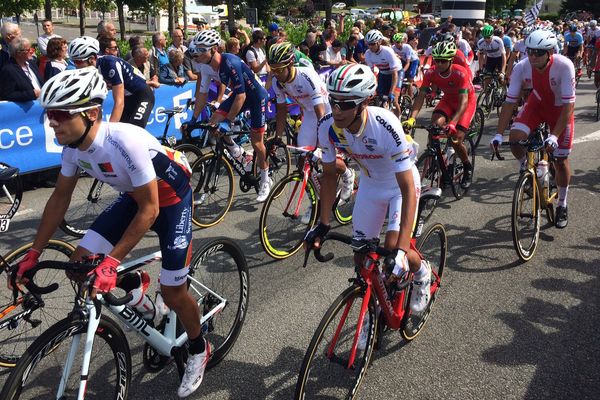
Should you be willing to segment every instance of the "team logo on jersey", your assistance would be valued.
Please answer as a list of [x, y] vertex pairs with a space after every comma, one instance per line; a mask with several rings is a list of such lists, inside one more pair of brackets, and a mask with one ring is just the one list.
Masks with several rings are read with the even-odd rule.
[[557, 83], [555, 77], [551, 77], [550, 82], [551, 86], [557, 86]]
[[377, 141], [375, 139], [371, 138], [363, 137], [362, 141], [365, 145], [369, 144], [372, 145], [376, 145], [377, 143]]
[[111, 69], [108, 74], [109, 78], [113, 78], [115, 76], [116, 72], [114, 69]]
[[102, 163], [98, 164], [98, 166], [103, 173], [114, 173], [114, 170], [112, 164], [109, 162], [104, 162], [106, 163]]
[[92, 170], [92, 168], [91, 164], [83, 160], [79, 159], [78, 162], [79, 166], [85, 169]]

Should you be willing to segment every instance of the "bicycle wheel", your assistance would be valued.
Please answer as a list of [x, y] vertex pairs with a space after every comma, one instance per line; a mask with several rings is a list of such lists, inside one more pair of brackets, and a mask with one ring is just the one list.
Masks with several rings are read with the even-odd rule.
[[484, 128], [485, 120], [485, 116], [483, 110], [479, 107], [477, 107], [470, 126], [469, 133], [468, 137], [473, 141], [474, 148], [476, 149], [479, 144], [482, 137]]
[[364, 287], [353, 285], [340, 294], [326, 312], [312, 338], [303, 360], [295, 391], [294, 399], [330, 399], [337, 398], [354, 399], [367, 370], [374, 346], [378, 321], [376, 317], [376, 302], [372, 296], [369, 302], [365, 319], [369, 316], [367, 323], [363, 325], [363, 329], [367, 329], [367, 339], [363, 351], [354, 346], [355, 356], [353, 364], [348, 366], [353, 349], [353, 344], [357, 328], [360, 311], [364, 298]]
[[193, 192], [193, 212], [192, 220], [194, 224], [202, 228], [211, 227], [222, 221], [232, 204], [234, 192], [234, 179], [232, 167], [224, 156], [216, 157], [213, 151], [202, 156], [193, 164], [192, 169], [191, 184]]
[[499, 118], [501, 112], [502, 106], [505, 101], [507, 92], [506, 86], [502, 85], [496, 89], [494, 99], [494, 106], [496, 109], [498, 119]]
[[194, 254], [190, 267], [189, 278], [189, 292], [196, 298], [201, 311], [205, 315], [225, 301], [225, 307], [202, 324], [205, 337], [212, 345], [213, 353], [206, 367], [211, 368], [218, 364], [227, 354], [231, 349], [238, 337], [242, 328], [248, 307], [249, 275], [246, 260], [242, 251], [236, 243], [229, 239], [220, 237], [203, 243], [199, 250]]
[[[0, 292], [0, 367], [11, 368], [15, 366], [19, 358], [38, 336], [71, 310], [72, 292], [70, 282], [62, 271], [52, 270], [42, 270], [36, 276], [36, 280], [43, 287], [55, 282], [59, 284], [58, 290], [42, 297], [43, 304], [39, 304], [29, 293], [21, 294], [17, 300], [17, 304], [13, 305], [12, 292], [6, 288]], [[74, 250], [74, 246], [59, 240], [50, 240], [40, 257], [40, 261], [51, 260], [68, 261]], [[16, 267], [16, 265], [31, 247], [34, 243], [29, 243], [13, 251], [3, 258], [9, 266], [0, 264], [0, 281], [5, 283], [9, 267]]]
[[[66, 318], [56, 323], [36, 339], [21, 358], [8, 378], [0, 395], [3, 400], [30, 399], [46, 399], [51, 398], [76, 399], [82, 372], [81, 368], [84, 355], [80, 344], [79, 351], [75, 353], [69, 375], [65, 380], [65, 388], [63, 396], [57, 397], [57, 393], [70, 348], [76, 337], [84, 339], [86, 325], [75, 318]], [[102, 400], [111, 399], [126, 399], [131, 379], [131, 356], [127, 340], [118, 323], [102, 315], [94, 340], [87, 379], [85, 398]]]
[[[267, 151], [267, 157], [269, 164], [269, 174], [273, 182], [276, 183], [289, 174], [291, 169], [291, 159], [292, 157], [289, 150], [283, 142], [278, 144], [274, 145], [274, 138], [271, 138], [265, 141], [265, 147]], [[259, 173], [257, 164], [254, 155], [253, 162], [253, 173], [256, 177]]]
[[[349, 224], [352, 220], [352, 215], [354, 207], [355, 201], [355, 196], [358, 189], [359, 181], [359, 172], [355, 167], [355, 175], [352, 194], [349, 199], [344, 201], [338, 196], [334, 205], [334, 217], [340, 224], [344, 225]], [[353, 168], [350, 164], [347, 168]]]
[[420, 333], [428, 318], [440, 288], [447, 255], [447, 238], [444, 226], [440, 223], [436, 223], [430, 227], [417, 239], [416, 248], [421, 254], [424, 260], [428, 261], [432, 269], [431, 282], [431, 292], [429, 304], [425, 310], [419, 314], [412, 313], [408, 304], [410, 297], [410, 292], [407, 288], [408, 294], [405, 298], [406, 299], [405, 310], [407, 310], [403, 318], [400, 331], [403, 338], [408, 341], [412, 340]]
[[[21, 178], [19, 174], [14, 174], [11, 179], [3, 184], [0, 184], [0, 217], [10, 219], [15, 215], [22, 201], [23, 187]], [[0, 170], [5, 170], [10, 165], [0, 162]]]
[[[407, 95], [402, 95], [399, 100], [400, 112], [400, 120], [403, 121], [408, 120], [412, 111], [412, 107], [413, 101], [411, 97]], [[410, 132], [411, 135], [414, 136], [414, 132]]]
[[103, 183], [83, 172], [82, 172], [78, 179], [77, 184], [74, 190], [69, 207], [61, 224], [60, 229], [67, 234], [77, 238], [83, 237], [87, 231], [88, 228], [103, 211], [118, 198], [119, 194], [108, 185]]
[[263, 206], [260, 217], [259, 223], [260, 239], [262, 247], [269, 256], [275, 259], [285, 259], [297, 253], [302, 247], [302, 243], [307, 231], [315, 224], [318, 213], [318, 199], [316, 190], [311, 180], [308, 181], [304, 190], [302, 192], [303, 176], [296, 172], [284, 178], [274, 186]]
[[492, 107], [492, 90], [489, 84], [485, 91], [482, 91], [479, 95], [477, 99], [477, 107], [480, 107], [484, 112], [486, 118], [488, 118], [490, 115]]
[[[416, 164], [421, 180], [421, 192], [423, 193], [434, 188], [442, 188], [442, 174], [438, 164], [436, 156], [433, 154], [432, 150], [427, 149], [417, 160]], [[437, 205], [437, 200], [430, 199], [423, 204], [422, 215], [425, 220], [430, 217]]]
[[[451, 176], [451, 188], [454, 195], [456, 199], [461, 199], [468, 190], [462, 187], [461, 182], [463, 177], [464, 171], [464, 165], [460, 158], [456, 153], [453, 158], [452, 163], [449, 169]], [[470, 138], [466, 138], [463, 142], [467, 150], [468, 156], [471, 162], [471, 165], [473, 169], [473, 174], [475, 169], [475, 158], [474, 147], [473, 143]]]
[[512, 202], [511, 225], [512, 235], [513, 241], [517, 254], [521, 260], [526, 261], [530, 260], [534, 254], [538, 243], [540, 227], [540, 214], [539, 210], [540, 198], [534, 176], [530, 171], [526, 171], [520, 176], [515, 189]]
[[182, 144], [174, 147], [174, 151], [175, 150], [179, 151], [185, 155], [188, 162], [190, 166], [194, 164], [198, 159], [202, 157], [203, 154], [200, 148], [195, 145], [191, 144]]

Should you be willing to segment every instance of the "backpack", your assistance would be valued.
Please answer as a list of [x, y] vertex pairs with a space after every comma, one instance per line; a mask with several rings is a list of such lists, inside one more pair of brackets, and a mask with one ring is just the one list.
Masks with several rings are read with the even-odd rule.
[[248, 52], [248, 51], [252, 51], [254, 55], [256, 60], [258, 60], [258, 54], [256, 50], [252, 47], [252, 43], [251, 43], [246, 46], [240, 51], [240, 56], [243, 62], [247, 64], [247, 60], [246, 56]]

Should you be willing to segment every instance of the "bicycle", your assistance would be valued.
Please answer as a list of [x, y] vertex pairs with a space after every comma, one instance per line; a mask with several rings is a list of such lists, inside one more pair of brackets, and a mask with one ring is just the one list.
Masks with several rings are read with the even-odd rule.
[[480, 142], [482, 137], [485, 124], [485, 115], [483, 109], [477, 107], [469, 128], [469, 131], [466, 136], [473, 142], [473, 148], [476, 149]]
[[[529, 261], [533, 256], [538, 245], [541, 221], [541, 211], [545, 210], [547, 218], [550, 224], [554, 224], [554, 202], [557, 198], [557, 189], [553, 182], [554, 172], [551, 160], [545, 150], [544, 140], [548, 133], [546, 124], [541, 124], [526, 140], [513, 142], [509, 141], [501, 143], [505, 145], [524, 146], [527, 150], [527, 160], [526, 169], [521, 172], [514, 191], [511, 212], [511, 230], [513, 242], [518, 256], [522, 261]], [[544, 161], [548, 167], [547, 172], [540, 170], [547, 176], [538, 176], [539, 162]]]
[[[219, 132], [213, 151], [205, 154], [192, 165], [192, 178], [191, 183], [194, 194], [194, 203], [193, 220], [194, 224], [203, 228], [213, 226], [222, 221], [232, 204], [234, 192], [234, 169], [239, 177], [239, 188], [244, 193], [254, 188], [258, 192], [260, 180], [254, 154], [251, 168], [247, 169], [245, 165], [230, 154], [226, 147], [224, 136], [243, 134], [250, 134], [250, 129], [237, 131]], [[290, 172], [291, 164], [291, 157], [289, 151], [285, 145], [279, 138], [274, 137], [266, 140], [265, 144], [271, 179], [275, 182], [279, 181]], [[198, 127], [209, 130], [215, 130], [215, 126], [207, 123], [200, 123]]]
[[480, 92], [477, 99], [477, 106], [484, 110], [485, 118], [489, 118], [491, 113], [492, 109], [496, 109], [498, 118], [500, 116], [501, 108], [506, 96], [506, 86], [499, 81], [499, 75], [495, 72], [491, 73], [485, 73], [481, 74], [482, 81], [489, 80], [484, 91]]
[[[38, 271], [46, 269], [65, 270], [73, 277], [85, 277], [76, 283], [77, 292], [72, 310], [65, 319], [59, 321], [39, 336], [23, 355], [8, 378], [0, 395], [2, 399], [36, 398], [119, 399], [126, 400], [131, 380], [131, 355], [128, 342], [118, 322], [102, 314], [103, 309], [109, 311], [121, 324], [138, 333], [145, 342], [143, 353], [143, 364], [149, 372], [160, 372], [173, 358], [181, 378], [187, 354], [187, 335], [173, 310], [164, 316], [156, 327], [124, 303], [132, 299], [130, 293], [119, 299], [110, 293], [90, 298], [93, 277], [86, 274], [95, 268], [95, 264], [54, 262], [45, 262], [39, 264], [25, 275], [30, 279], [27, 286], [33, 293], [46, 293], [50, 288], [37, 286], [33, 279]], [[216, 366], [230, 351], [240, 333], [246, 315], [248, 303], [248, 269], [242, 250], [230, 239], [218, 238], [204, 243], [194, 256], [188, 277], [188, 286], [203, 312], [201, 323], [205, 338], [212, 344], [213, 352], [206, 369]], [[160, 251], [120, 266], [118, 275], [122, 276], [152, 261], [160, 260]]]
[[[363, 257], [363, 262], [355, 267], [356, 277], [348, 279], [351, 285], [338, 296], [327, 310], [314, 334], [304, 357], [295, 389], [294, 399], [300, 399], [321, 397], [354, 399], [365, 376], [374, 350], [381, 348], [381, 338], [386, 329], [398, 330], [405, 341], [410, 342], [421, 332], [430, 314], [440, 288], [447, 255], [447, 238], [443, 224], [436, 223], [419, 236], [414, 232], [410, 247], [417, 251], [422, 259], [427, 259], [432, 267], [430, 301], [425, 310], [419, 314], [412, 312], [408, 306], [411, 295], [411, 272], [394, 283], [385, 283], [394, 264], [390, 251], [378, 246], [378, 241], [353, 241], [351, 237], [336, 233], [328, 233], [321, 244], [321, 248], [326, 241], [333, 239], [351, 245], [354, 251]], [[318, 261], [325, 262], [333, 258], [333, 253], [321, 256], [321, 249], [315, 249], [314, 254]], [[360, 345], [361, 336], [367, 340]], [[424, 220], [419, 216], [420, 224]]]
[[[278, 260], [286, 259], [297, 253], [301, 249], [305, 235], [315, 224], [319, 216], [320, 204], [319, 198], [320, 186], [319, 175], [322, 171], [318, 161], [319, 157], [313, 148], [300, 148], [292, 146], [287, 147], [305, 155], [299, 158], [305, 160], [298, 167], [296, 171], [280, 180], [272, 189], [263, 206], [259, 221], [260, 242], [265, 252], [271, 257]], [[354, 195], [358, 187], [358, 173], [355, 173], [354, 192], [347, 201], [341, 200], [339, 188], [333, 206], [333, 215], [338, 222], [343, 225], [351, 223], [354, 204]]]
[[23, 185], [20, 177], [18, 168], [11, 167], [7, 164], [0, 162], [0, 232], [6, 232], [9, 227], [10, 221], [17, 211], [21, 204], [23, 192]]
[[[446, 185], [450, 186], [454, 196], [457, 200], [461, 199], [468, 190], [462, 187], [461, 182], [463, 174], [464, 168], [463, 164], [459, 157], [454, 153], [448, 157], [448, 151], [451, 145], [448, 141], [449, 137], [442, 127], [432, 125], [430, 126], [415, 126], [415, 128], [424, 129], [428, 131], [428, 142], [427, 147], [417, 160], [416, 165], [420, 173], [422, 191], [425, 192], [435, 188], [445, 189]], [[467, 136], [463, 142], [466, 148], [474, 172], [475, 164], [475, 149], [471, 138]], [[437, 205], [437, 201], [430, 201], [425, 209], [428, 217], [431, 214]]]

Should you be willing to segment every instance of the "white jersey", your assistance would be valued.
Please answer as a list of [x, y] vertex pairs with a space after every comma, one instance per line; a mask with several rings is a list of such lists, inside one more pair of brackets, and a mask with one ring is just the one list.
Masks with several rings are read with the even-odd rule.
[[409, 63], [411, 62], [419, 59], [417, 52], [412, 48], [412, 46], [406, 43], [403, 43], [402, 46], [400, 53], [401, 60], [405, 63]]
[[209, 64], [198, 64], [199, 68], [198, 71], [201, 75], [200, 88], [200, 93], [204, 94], [208, 93], [210, 88], [210, 84], [212, 80], [220, 84], [220, 78], [218, 70], [216, 72]]
[[278, 104], [286, 103], [286, 96], [288, 96], [296, 102], [301, 107], [304, 114], [309, 113], [315, 114], [314, 107], [320, 104], [324, 104], [326, 113], [332, 112], [328, 100], [328, 92], [325, 84], [313, 67], [299, 66], [295, 68], [296, 74], [291, 82], [281, 83], [274, 77], [272, 87], [276, 95]]
[[519, 61], [521, 61], [527, 58], [526, 48], [525, 41], [526, 40], [522, 39], [518, 41], [517, 41], [514, 46], [513, 48], [513, 52], [519, 52]]
[[461, 38], [461, 39], [458, 40], [458, 49], [463, 52], [464, 56], [468, 58], [472, 50], [467, 40]]
[[401, 64], [399, 59], [395, 55], [394, 51], [388, 46], [380, 45], [380, 49], [378, 53], [372, 52], [369, 48], [365, 54], [365, 60], [367, 64], [370, 68], [377, 67], [380, 73], [386, 75], [392, 74], [393, 71], [397, 71], [401, 68]]
[[411, 169], [415, 162], [411, 157], [414, 150], [404, 133], [400, 121], [391, 111], [378, 107], [368, 106], [364, 115], [362, 125], [358, 134], [354, 135], [344, 129], [337, 128], [334, 124], [332, 114], [328, 114], [319, 121], [318, 132], [319, 146], [323, 149], [322, 160], [326, 163], [333, 163], [336, 158], [336, 149], [354, 159], [361, 169], [361, 179], [370, 179], [388, 184], [397, 185], [395, 174]]
[[594, 29], [589, 28], [587, 35], [588, 42], [595, 42], [595, 40], [600, 39], [600, 28], [596, 26]]
[[536, 99], [540, 102], [542, 107], [553, 107], [575, 102], [575, 73], [573, 64], [566, 56], [554, 54], [547, 69], [541, 72], [534, 71], [528, 59], [522, 61], [516, 64], [512, 72], [510, 83], [507, 93], [506, 101], [510, 103], [516, 103], [521, 95], [521, 89], [532, 89], [529, 99], [535, 100]]
[[497, 36], [493, 35], [489, 43], [483, 38], [478, 41], [477, 46], [480, 51], [486, 54], [487, 57], [492, 58], [498, 58], [505, 54], [505, 49], [503, 40]]

